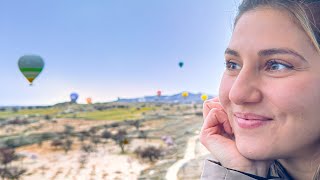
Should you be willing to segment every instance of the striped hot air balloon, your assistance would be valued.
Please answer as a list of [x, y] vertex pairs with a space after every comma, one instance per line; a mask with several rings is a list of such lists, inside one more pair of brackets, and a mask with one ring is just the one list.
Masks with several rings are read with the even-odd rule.
[[20, 56], [18, 63], [19, 68], [22, 73], [26, 78], [29, 82], [31, 86], [33, 82], [36, 77], [40, 74], [44, 67], [44, 62], [42, 58], [40, 56], [36, 55], [25, 55], [21, 57]]

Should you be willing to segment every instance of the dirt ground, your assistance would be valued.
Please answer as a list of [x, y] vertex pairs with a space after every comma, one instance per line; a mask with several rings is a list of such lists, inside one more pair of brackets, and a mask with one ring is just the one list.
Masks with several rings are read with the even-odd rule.
[[[196, 114], [196, 112], [201, 112], [201, 109], [195, 110], [192, 105], [173, 108], [159, 112], [155, 112], [142, 123], [140, 129], [146, 132], [148, 136], [147, 140], [136, 138], [138, 134], [136, 128], [132, 126], [114, 127], [108, 130], [113, 133], [118, 129], [124, 129], [133, 137], [125, 148], [126, 153], [122, 154], [119, 146], [114, 141], [109, 140], [105, 143], [98, 144], [95, 152], [85, 153], [81, 150], [81, 143], [78, 138], [72, 137], [73, 142], [72, 149], [67, 154], [61, 149], [57, 149], [51, 146], [51, 140], [43, 142], [41, 146], [34, 144], [16, 148], [16, 152], [25, 157], [14, 163], [27, 168], [27, 172], [20, 178], [26, 180], [50, 179], [48, 180], [73, 179], [81, 180], [118, 179], [126, 179], [130, 180], [137, 179], [164, 179], [166, 174], [167, 169], [180, 159], [184, 158], [185, 152], [189, 138], [198, 134], [202, 123], [202, 117]], [[42, 120], [37, 123], [25, 126], [15, 127], [17, 132], [23, 131], [23, 128], [29, 128], [28, 133], [55, 132], [62, 132], [66, 125], [73, 126], [75, 132], [88, 130], [92, 127], [114, 123], [115, 121], [68, 119], [60, 119], [53, 121], [48, 121]], [[165, 155], [154, 162], [150, 162], [146, 159], [139, 158], [134, 152], [138, 147], [146, 147], [148, 146], [161, 147]], [[174, 145], [170, 146], [162, 140], [162, 136], [171, 136], [174, 141]], [[85, 141], [83, 143], [90, 143]]]
[[[52, 180], [63, 179], [82, 179], [86, 180], [91, 179], [138, 179], [139, 175], [142, 170], [151, 166], [151, 164], [147, 161], [139, 159], [134, 153], [120, 154], [120, 149], [118, 145], [112, 142], [110, 142], [105, 145], [99, 145], [96, 151], [89, 154], [87, 154], [81, 151], [79, 143], [73, 145], [73, 149], [66, 154], [63, 150], [57, 150], [50, 146], [50, 142], [44, 142], [41, 147], [34, 145], [27, 146], [16, 149], [17, 154], [22, 154], [26, 156], [20, 163], [29, 170], [28, 171], [23, 179], [48, 179]], [[140, 146], [145, 146], [145, 144], [157, 146], [165, 146], [161, 140], [133, 140], [128, 146], [126, 150], [130, 153]], [[82, 157], [86, 157], [87, 161], [84, 166], [81, 167], [81, 163], [79, 162]]]

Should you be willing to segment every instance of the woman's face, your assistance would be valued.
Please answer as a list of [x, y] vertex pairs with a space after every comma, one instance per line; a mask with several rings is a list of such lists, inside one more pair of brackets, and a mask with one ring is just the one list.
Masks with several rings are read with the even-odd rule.
[[[256, 10], [247, 12], [241, 16], [235, 27], [231, 40], [225, 54], [226, 68], [221, 83], [219, 97], [222, 105], [227, 113], [234, 132], [237, 147], [241, 154], [250, 159], [272, 159], [296, 157], [309, 151], [319, 148], [320, 136], [320, 57], [308, 37], [287, 12], [266, 8], [260, 8]], [[253, 114], [261, 116], [249, 116]]]

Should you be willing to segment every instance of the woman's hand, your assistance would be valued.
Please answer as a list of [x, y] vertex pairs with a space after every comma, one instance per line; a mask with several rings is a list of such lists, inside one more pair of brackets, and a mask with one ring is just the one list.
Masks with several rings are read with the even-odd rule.
[[257, 161], [248, 159], [240, 154], [236, 146], [234, 139], [233, 131], [231, 126], [227, 115], [220, 103], [218, 97], [210, 100], [205, 101], [203, 107], [203, 111], [204, 123], [201, 130], [200, 135], [200, 141], [223, 166], [232, 169], [264, 177], [266, 177], [270, 165], [272, 161]]

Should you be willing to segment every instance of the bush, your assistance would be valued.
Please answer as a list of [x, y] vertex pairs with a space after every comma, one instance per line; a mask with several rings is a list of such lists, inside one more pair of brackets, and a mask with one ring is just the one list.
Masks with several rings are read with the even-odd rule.
[[135, 127], [136, 129], [136, 130], [140, 131], [139, 130], [141, 124], [140, 120], [134, 120], [136, 121], [133, 121], [132, 120], [131, 125]]
[[0, 161], [3, 168], [0, 168], [0, 175], [2, 178], [3, 179], [20, 179], [21, 175], [25, 173], [26, 171], [26, 169], [15, 167], [10, 165], [12, 162], [18, 159], [18, 155], [15, 154], [15, 150], [11, 148], [1, 148], [0, 151]]
[[137, 150], [138, 153], [141, 153], [139, 154], [141, 158], [148, 158], [150, 162], [152, 162], [156, 159], [159, 159], [162, 155], [162, 149], [154, 147], [155, 146], [148, 146], [150, 147], [146, 147], [146, 148], [141, 150]]
[[74, 127], [69, 125], [65, 125], [64, 128], [64, 134], [67, 135], [71, 135], [74, 131]]
[[51, 116], [47, 115], [45, 115], [44, 118], [46, 120], [50, 120], [51, 118]]
[[12, 148], [1, 148], [0, 151], [0, 160], [1, 164], [5, 166], [5, 167], [13, 161], [18, 159], [18, 157], [15, 153], [15, 150]]
[[51, 146], [52, 146], [57, 149], [60, 145], [61, 148], [63, 145], [63, 141], [59, 139], [56, 139], [51, 142]]
[[21, 176], [27, 172], [27, 170], [23, 168], [13, 167], [12, 167], [5, 169], [1, 169], [1, 175], [3, 178], [12, 179], [20, 179]]
[[5, 146], [9, 148], [15, 148], [20, 146], [20, 144], [18, 140], [16, 139], [7, 139], [5, 142]]
[[84, 144], [81, 146], [81, 150], [86, 153], [90, 153], [95, 151], [95, 149], [89, 144]]
[[8, 121], [7, 124], [18, 125], [23, 125], [31, 123], [27, 120], [15, 119], [14, 120]]
[[139, 138], [141, 138], [146, 140], [147, 138], [147, 133], [144, 131], [143, 130], [139, 131], [138, 139]]
[[103, 137], [101, 138], [108, 139], [112, 138], [112, 135], [108, 130], [104, 130], [101, 136]]
[[118, 123], [112, 123], [111, 126], [113, 128], [119, 127], [121, 125]]
[[201, 116], [202, 117], [203, 116], [203, 112], [196, 112], [195, 115], [197, 116]]

